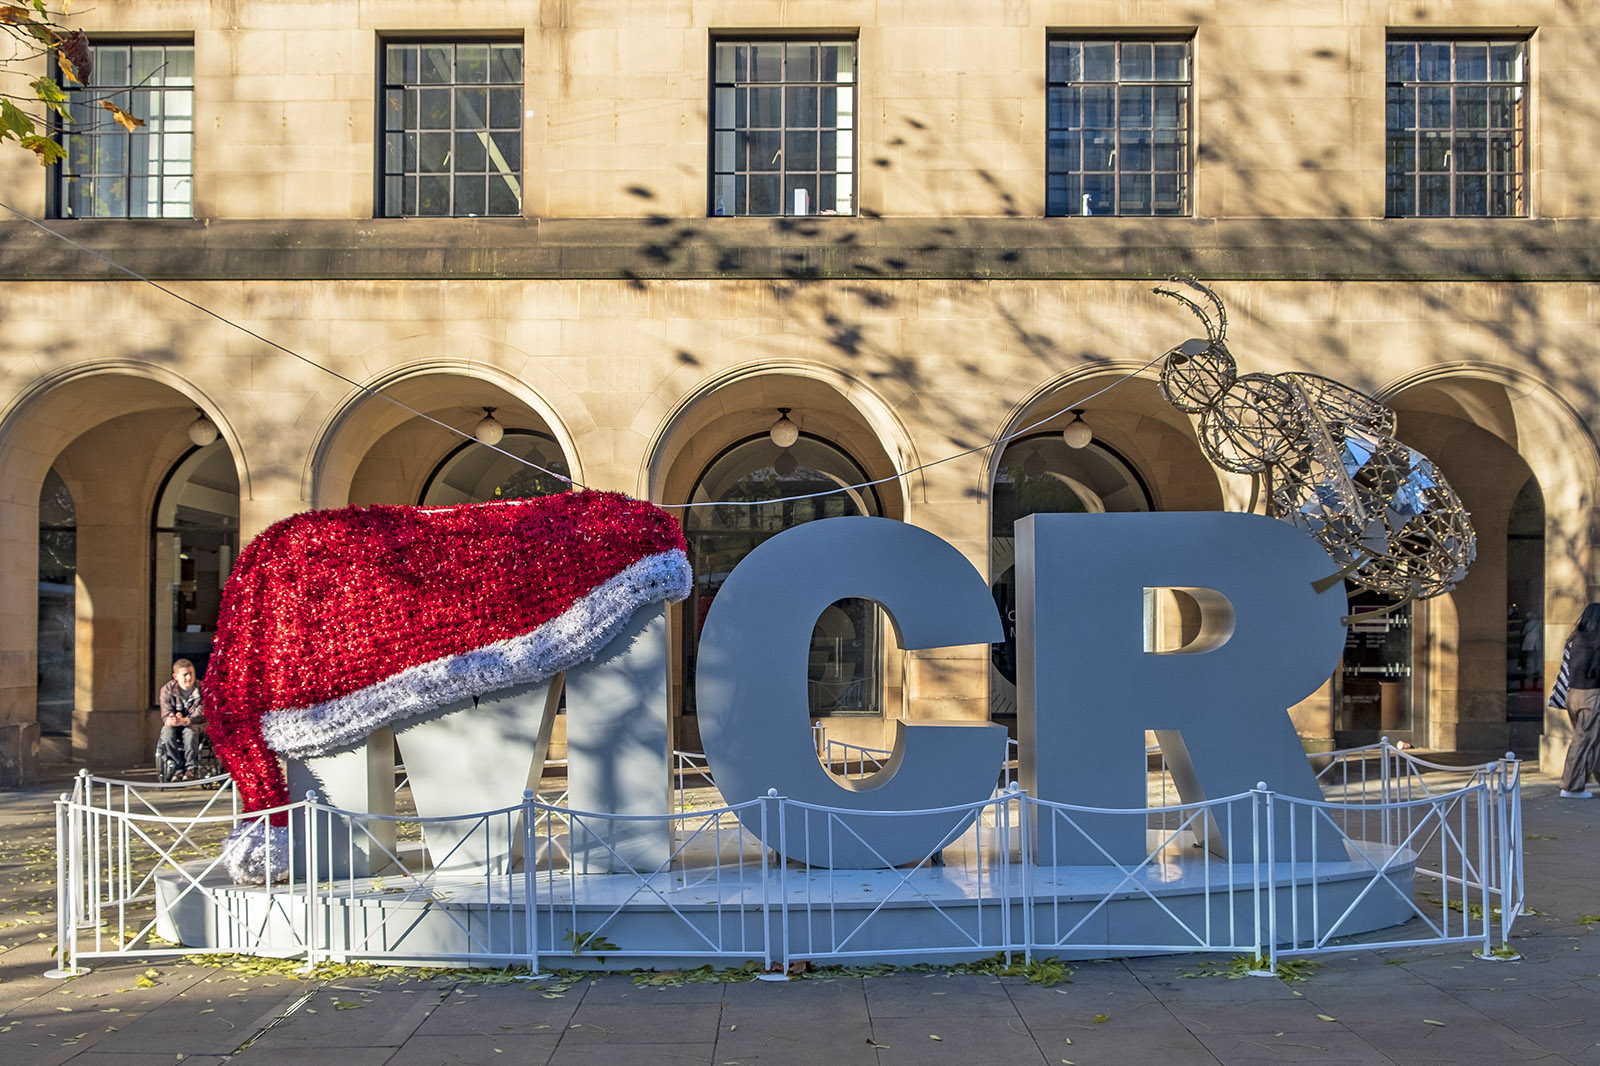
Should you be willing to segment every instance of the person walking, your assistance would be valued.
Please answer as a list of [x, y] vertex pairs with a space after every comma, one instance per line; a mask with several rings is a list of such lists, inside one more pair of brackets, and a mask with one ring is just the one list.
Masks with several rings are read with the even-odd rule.
[[1585, 787], [1588, 779], [1600, 766], [1600, 603], [1592, 602], [1585, 607], [1563, 651], [1563, 672], [1566, 682], [1565, 707], [1574, 720], [1574, 735], [1569, 747], [1561, 779], [1561, 798], [1589, 799], [1594, 794]]

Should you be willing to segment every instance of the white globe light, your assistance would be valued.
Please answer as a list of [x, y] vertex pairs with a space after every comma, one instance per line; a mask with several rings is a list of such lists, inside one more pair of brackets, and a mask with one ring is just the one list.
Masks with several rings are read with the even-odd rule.
[[1066, 426], [1062, 433], [1063, 440], [1070, 448], [1079, 449], [1086, 447], [1092, 440], [1093, 436], [1092, 429], [1082, 420], [1081, 412], [1074, 412], [1075, 416], [1074, 420]]
[[219, 430], [215, 423], [203, 412], [188, 426], [187, 434], [192, 443], [199, 447], [204, 447], [214, 442], [219, 437]]
[[497, 445], [502, 439], [504, 435], [504, 428], [500, 422], [493, 417], [494, 408], [484, 407], [485, 415], [477, 424], [474, 429], [474, 437], [481, 443], [491, 446]]
[[771, 442], [781, 449], [789, 448], [798, 441], [799, 433], [797, 425], [788, 418], [788, 408], [779, 408], [780, 414], [780, 419], [772, 425], [769, 431]]

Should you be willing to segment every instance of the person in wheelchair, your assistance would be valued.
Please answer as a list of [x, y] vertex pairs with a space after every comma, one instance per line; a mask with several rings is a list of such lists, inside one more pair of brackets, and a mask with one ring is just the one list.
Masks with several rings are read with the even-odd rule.
[[159, 703], [162, 725], [157, 751], [162, 780], [193, 780], [200, 770], [200, 754], [204, 715], [200, 688], [193, 663], [189, 659], [180, 658], [174, 662], [172, 678], [160, 690]]

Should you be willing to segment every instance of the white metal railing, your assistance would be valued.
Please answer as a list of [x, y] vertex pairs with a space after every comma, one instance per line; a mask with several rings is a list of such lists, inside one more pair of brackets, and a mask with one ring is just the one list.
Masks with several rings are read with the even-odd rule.
[[[58, 803], [58, 974], [78, 973], [89, 959], [193, 952], [175, 942], [188, 908], [204, 908], [213, 950], [400, 962], [538, 966], [562, 958], [788, 962], [989, 953], [1251, 952], [1266, 959], [1407, 944], [1473, 944], [1481, 954], [1503, 953], [1523, 902], [1520, 764], [1512, 758], [1470, 768], [1436, 766], [1385, 744], [1316, 759], [1328, 798], [1318, 803], [1257, 790], [1202, 803], [1110, 811], [1039, 801], [1010, 784], [985, 802], [930, 811], [865, 813], [809, 804], [773, 795], [735, 807], [690, 810], [680, 791], [678, 813], [637, 819], [575, 811], [528, 794], [514, 807], [448, 819], [346, 812], [307, 798], [277, 812], [289, 825], [289, 843], [261, 887], [234, 886], [218, 867], [219, 838], [242, 820], [228, 783], [196, 810], [176, 816], [172, 789], [84, 776]], [[909, 817], [939, 827], [937, 844], [917, 861], [867, 870], [834, 868], [833, 840], [860, 845], [874, 822]], [[809, 868], [779, 860], [794, 832], [828, 843]], [[1130, 818], [1139, 826], [1116, 839], [1147, 841], [1142, 855], [1107, 848], [1107, 828]], [[1131, 937], [1106, 915], [1127, 899], [1140, 906], [1140, 935]], [[680, 752], [676, 775], [705, 781], [703, 757]], [[1375, 907], [1404, 925], [1359, 936]], [[432, 856], [407, 835], [419, 827], [426, 838], [455, 842]], [[1331, 843], [1348, 862], [1312, 862]], [[647, 940], [635, 916], [643, 910], [653, 915]], [[1047, 859], [1070, 852], [1081, 859], [1061, 866]], [[638, 850], [640, 833], [664, 846]]]

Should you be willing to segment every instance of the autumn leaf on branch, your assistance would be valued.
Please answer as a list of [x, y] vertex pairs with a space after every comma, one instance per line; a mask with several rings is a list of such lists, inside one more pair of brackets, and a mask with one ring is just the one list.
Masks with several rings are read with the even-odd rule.
[[100, 106], [111, 112], [115, 121], [131, 133], [137, 128], [146, 125], [145, 121], [130, 114], [110, 100], [100, 100]]

